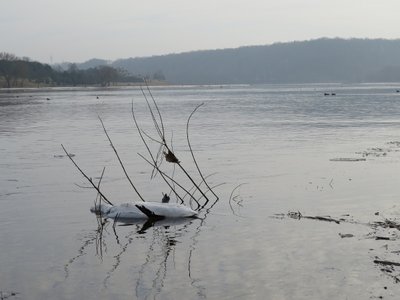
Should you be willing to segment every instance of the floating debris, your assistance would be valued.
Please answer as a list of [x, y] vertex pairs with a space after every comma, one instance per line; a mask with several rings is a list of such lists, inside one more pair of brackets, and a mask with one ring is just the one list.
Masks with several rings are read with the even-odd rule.
[[[67, 156], [68, 155], [54, 155], [54, 158], [63, 158]], [[68, 156], [71, 157], [75, 157], [75, 154], [71, 153], [69, 153]]]
[[373, 262], [376, 264], [378, 264], [386, 266], [400, 266], [400, 263], [396, 262], [381, 260], [375, 259]]
[[330, 159], [330, 161], [341, 162], [355, 162], [366, 161], [366, 159], [364, 158], [334, 158]]
[[331, 161], [348, 162], [353, 162], [366, 161], [368, 157], [369, 158], [373, 158], [386, 157], [390, 154], [388, 153], [400, 152], [400, 141], [390, 141], [386, 143], [385, 142], [386, 147], [375, 147], [367, 148], [366, 150], [355, 152], [355, 154], [362, 156], [360, 157], [345, 157], [333, 158], [329, 160]]
[[9, 298], [18, 296], [19, 293], [11, 291], [0, 291], [0, 300], [2, 300], [9, 299]]
[[387, 156], [388, 151], [389, 152], [391, 152], [394, 150], [381, 148], [375, 147], [377, 148], [368, 148], [367, 150], [360, 152], [356, 152], [356, 154], [360, 154], [363, 156], [361, 157], [366, 157], [370, 156], [375, 157], [382, 157]]
[[290, 218], [297, 219], [301, 219], [301, 218], [317, 220], [322, 221], [330, 222], [334, 222], [338, 224], [340, 224], [340, 220], [338, 220], [334, 219], [329, 216], [306, 216], [301, 214], [301, 212], [297, 211], [299, 212], [290, 212], [286, 215]]
[[342, 238], [351, 238], [355, 236], [352, 234], [345, 234], [339, 233], [339, 236]]
[[387, 145], [391, 145], [397, 147], [399, 147], [400, 149], [400, 141], [391, 141], [386, 143]]
[[[286, 214], [276, 214], [272, 217], [279, 219], [291, 218], [299, 220], [304, 219], [310, 219], [320, 221], [325, 221], [336, 222], [337, 224], [344, 223], [350, 223], [356, 225], [369, 226], [373, 231], [363, 236], [366, 239], [373, 239], [377, 241], [396, 241], [400, 240], [400, 235], [396, 233], [400, 230], [400, 221], [396, 220], [385, 219], [381, 221], [365, 222], [356, 221], [351, 218], [349, 214], [343, 215], [338, 220], [330, 217], [310, 216], [306, 216], [298, 211], [290, 212]], [[379, 255], [389, 256], [393, 256], [386, 259], [382, 259], [377, 256], [373, 256], [372, 260], [375, 265], [379, 265], [379, 270], [389, 277], [393, 279], [395, 283], [400, 283], [400, 262], [395, 261], [393, 254], [398, 255], [400, 254], [400, 250], [392, 248], [398, 246], [394, 243], [392, 244], [385, 244], [380, 248], [384, 250]], [[337, 233], [342, 238], [351, 238], [355, 235], [348, 233]], [[369, 251], [374, 251], [374, 248], [369, 248]], [[381, 215], [374, 213], [375, 217]], [[347, 218], [342, 218], [344, 216]]]

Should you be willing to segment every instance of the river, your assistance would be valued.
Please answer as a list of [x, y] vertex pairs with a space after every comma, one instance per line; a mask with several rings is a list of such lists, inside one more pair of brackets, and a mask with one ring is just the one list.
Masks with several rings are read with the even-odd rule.
[[[342, 85], [336, 84], [314, 85], [152, 86], [151, 91], [159, 106], [168, 142], [172, 141], [174, 152], [193, 177], [199, 182], [186, 141], [186, 123], [191, 111], [204, 102], [190, 120], [190, 140], [198, 163], [219, 198], [218, 202], [209, 192], [210, 205], [199, 213], [200, 218], [146, 227], [141, 224], [114, 223], [110, 219], [100, 228], [97, 218], [89, 211], [97, 195], [61, 149], [62, 143], [84, 172], [96, 182], [105, 166], [101, 189], [114, 204], [139, 200], [126, 178], [100, 124], [100, 115], [132, 181], [146, 200], [161, 201], [162, 193], [169, 193], [169, 189], [159, 175], [151, 179], [152, 167], [137, 155], [147, 153], [132, 120], [132, 108], [143, 131], [152, 138], [157, 137], [143, 94], [138, 87], [97, 89], [93, 88], [0, 90], [0, 296], [10, 299], [366, 299], [378, 297], [397, 299], [400, 289], [393, 278], [372, 261], [376, 258], [394, 260], [400, 247], [396, 231], [390, 232], [391, 240], [375, 240], [369, 222], [397, 218], [400, 212], [398, 203], [400, 164], [400, 94], [396, 85], [384, 84]], [[336, 219], [345, 218], [340, 224], [302, 218], [298, 220], [286, 216], [289, 211], [311, 216], [329, 216]], [[191, 183], [176, 169], [175, 178], [190, 189]], [[173, 166], [164, 162], [161, 168], [172, 175]], [[158, 144], [149, 141], [155, 151]]]

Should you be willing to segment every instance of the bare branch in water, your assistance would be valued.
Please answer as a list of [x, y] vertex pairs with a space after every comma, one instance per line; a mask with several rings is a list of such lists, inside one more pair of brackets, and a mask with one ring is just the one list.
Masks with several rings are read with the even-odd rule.
[[135, 124], [137, 130], [141, 139], [147, 150], [152, 160], [155, 164], [156, 166], [156, 160], [155, 160], [153, 155], [146, 141], [143, 136], [142, 130], [141, 130], [134, 113], [133, 107], [133, 103], [132, 101], [131, 111], [133, 120]]
[[109, 141], [112, 148], [113, 149], [126, 177], [140, 199], [144, 202], [145, 202], [144, 198], [141, 195], [135, 186], [127, 173], [127, 172], [122, 162], [116, 149], [113, 144], [111, 139], [108, 133], [100, 116], [98, 116], [104, 131]]
[[[173, 143], [173, 132], [172, 130], [170, 142], [172, 150], [174, 150]], [[177, 166], [173, 165], [173, 170], [171, 176], [173, 178], [174, 178], [176, 169], [176, 167]], [[162, 154], [161, 156], [162, 152], [160, 153], [161, 157], [161, 163], [162, 161], [163, 156]], [[172, 191], [172, 188], [169, 194], [170, 196], [172, 192]], [[175, 189], [174, 183], [173, 181], [173, 184], [172, 184]], [[160, 152], [162, 149], [163, 148], [160, 148]], [[184, 198], [183, 196], [182, 200]], [[187, 195], [186, 193], [185, 196]]]
[[148, 85], [148, 83], [145, 79], [144, 81], [145, 83], [149, 94], [157, 111], [160, 120], [161, 126], [162, 137], [163, 136], [165, 139], [165, 131], [162, 116], [156, 101], [155, 100]]
[[[143, 95], [147, 104], [149, 110], [156, 130], [160, 137], [167, 151], [164, 152], [166, 160], [173, 163], [176, 163], [203, 196], [206, 200], [206, 205], [209, 200], [208, 198], [181, 164], [179, 160], [171, 150], [166, 141], [164, 127], [161, 114], [157, 104], [154, 98], [150, 92], [151, 97], [154, 105], [155, 106], [160, 119], [161, 127], [158, 123], [152, 108], [142, 87], [140, 87]], [[143, 142], [144, 140], [141, 132], [140, 134]], [[139, 128], [137, 124], [136, 119], [135, 121], [136, 127]], [[132, 105], [132, 114], [133, 112], [133, 103]], [[147, 144], [145, 148], [148, 148]], [[153, 160], [154, 162], [154, 157]]]
[[[175, 194], [180, 200], [183, 203], [182, 197], [176, 192], [168, 181], [166, 177], [166, 174], [162, 172], [160, 172], [160, 170], [158, 167], [157, 162], [148, 145], [146, 141], [143, 136], [142, 132], [139, 126], [133, 110], [133, 102], [132, 105], [132, 117], [134, 121], [136, 127], [140, 137], [146, 148], [150, 156], [153, 163], [154, 164], [150, 164], [155, 168], [156, 168], [163, 179], [167, 184], [174, 192]], [[147, 161], [143, 156], [139, 154], [139, 155]]]
[[143, 130], [141, 130], [144, 135], [152, 141], [159, 144], [164, 145], [164, 143], [159, 141], [152, 137]]
[[196, 188], [206, 200], [206, 204], [208, 203], [209, 199], [192, 178], [183, 167], [181, 164], [182, 163], [177, 163], [177, 164], [180, 168], [185, 174]]
[[[143, 130], [141, 128], [141, 132], [150, 140], [156, 143], [160, 144], [159, 149], [157, 153], [155, 161], [158, 163], [159, 158], [161, 157], [160, 166], [162, 162], [162, 158], [161, 154], [164, 147], [164, 143], [159, 141], [152, 137]], [[150, 179], [156, 178], [155, 177], [157, 173], [156, 171], [155, 173], [155, 168], [153, 168]]]
[[146, 102], [151, 116], [153, 121], [154, 126], [158, 134], [163, 142], [165, 143], [165, 136], [162, 130], [159, 125], [155, 116], [153, 110], [147, 97], [145, 92], [144, 91], [142, 87], [140, 87], [141, 90]]
[[[192, 157], [198, 171], [202, 180], [198, 185], [185, 169], [173, 151], [173, 134], [169, 145], [166, 140], [164, 122], [160, 110], [146, 82], [147, 92], [140, 88], [148, 107], [154, 127], [160, 139], [153, 137], [140, 128], [133, 109], [133, 100], [132, 103], [132, 117], [139, 135], [151, 159], [149, 160], [139, 154], [143, 159], [153, 167], [151, 178], [155, 177], [158, 172], [171, 190], [169, 193], [174, 193], [181, 203], [184, 203], [184, 198], [188, 193], [191, 199], [189, 203], [192, 207], [192, 201], [196, 202], [198, 211], [208, 206], [209, 200], [206, 194], [211, 191], [215, 195], [216, 199], [212, 206], [218, 201], [218, 197], [212, 189], [225, 183], [210, 187], [205, 180], [209, 176], [204, 177], [194, 156], [193, 150], [190, 143], [189, 134], [189, 124], [192, 117], [199, 107], [201, 107], [203, 104], [198, 105], [189, 116], [186, 126], [186, 132], [187, 140]], [[100, 189], [101, 182], [105, 171], [104, 167], [97, 187], [92, 179], [85, 174], [67, 152], [63, 145], [61, 145], [64, 151], [75, 166], [88, 181], [91, 185], [98, 193], [94, 203], [96, 208], [101, 206], [102, 199], [109, 204], [114, 205], [103, 194]], [[102, 119], [98, 116], [104, 132], [110, 144], [127, 179], [141, 200], [145, 201], [130, 178], [124, 165], [109, 135]], [[191, 182], [196, 190], [192, 193], [180, 184], [174, 178], [176, 168], [176, 164]], [[171, 177], [160, 169], [163, 159], [173, 164], [174, 169]], [[150, 149], [150, 145], [153, 146], [152, 142], [159, 144], [157, 155], [153, 154], [153, 149]], [[204, 182], [208, 189], [204, 191], [199, 187]], [[197, 200], [194, 195], [198, 191], [201, 195]], [[206, 199], [200, 205], [199, 200], [204, 197]], [[183, 197], [179, 195], [183, 191], [187, 194]], [[151, 101], [146, 97], [150, 94]], [[177, 191], [178, 186], [181, 190]]]
[[93, 182], [92, 179], [87, 176], [80, 168], [73, 159], [68, 153], [64, 146], [61, 143], [61, 146], [69, 159], [70, 159], [75, 166], [80, 172], [88, 181], [97, 191], [103, 198], [108, 204], [113, 205], [113, 203], [109, 201], [105, 195], [101, 192]]
[[[198, 172], [201, 177], [203, 181], [207, 187], [218, 200], [218, 197], [210, 187], [206, 181], [201, 171], [195, 158], [194, 153], [192, 149], [189, 137], [189, 126], [190, 120], [194, 114], [204, 103], [201, 103], [193, 110], [189, 117], [187, 121], [186, 128], [186, 134], [188, 146], [193, 160]], [[206, 202], [205, 206], [207, 204], [208, 200], [208, 198]]]
[[[218, 173], [216, 172], [213, 173], [206, 176], [205, 177], [206, 179]], [[188, 191], [191, 192], [194, 188], [195, 190], [195, 186], [192, 186]], [[199, 187], [201, 186], [204, 181], [202, 181], [199, 183]], [[184, 198], [187, 196], [185, 195], [183, 198]]]
[[[224, 183], [220, 183], [213, 186], [206, 190], [204, 194], [206, 194], [210, 191], [211, 191], [216, 188], [218, 187], [226, 184], [226, 182], [222, 182]], [[208, 201], [204, 204], [202, 205], [204, 206], [201, 206], [200, 210], [206, 207], [206, 206], [208, 202]], [[219, 198], [216, 198], [215, 202], [218, 202]], [[204, 196], [202, 196], [197, 200], [199, 200]]]
[[[156, 162], [158, 167], [161, 167], [161, 165], [163, 161], [163, 156], [162, 154], [164, 146], [162, 145], [160, 145], [156, 155], [155, 162]], [[151, 179], [154, 179], [158, 173], [156, 168], [154, 166], [151, 175]]]

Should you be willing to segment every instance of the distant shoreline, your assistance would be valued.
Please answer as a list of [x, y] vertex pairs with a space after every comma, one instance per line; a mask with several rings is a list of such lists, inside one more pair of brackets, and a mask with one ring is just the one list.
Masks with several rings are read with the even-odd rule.
[[69, 85], [62, 86], [44, 85], [38, 86], [32, 85], [28, 85], [21, 87], [9, 87], [11, 88], [4, 87], [0, 87], [0, 91], [4, 92], [11, 91], [35, 90], [56, 90], [73, 89], [77, 90], [92, 89], [102, 89], [106, 90], [128, 87], [135, 87], [146, 86], [146, 85], [154, 87], [161, 86], [175, 86], [167, 82], [155, 81], [153, 82], [147, 82], [147, 84], [143, 83], [116, 83], [108, 86], [94, 85], [79, 85], [71, 86], [73, 85], [67, 86]]

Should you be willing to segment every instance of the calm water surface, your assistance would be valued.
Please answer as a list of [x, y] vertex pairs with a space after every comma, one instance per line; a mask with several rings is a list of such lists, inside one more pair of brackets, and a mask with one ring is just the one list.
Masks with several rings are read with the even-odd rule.
[[[201, 213], [202, 219], [157, 226], [142, 230], [142, 224], [115, 227], [109, 222], [100, 233], [96, 217], [88, 211], [96, 195], [93, 190], [77, 186], [88, 186], [84, 179], [63, 154], [60, 144], [64, 145], [90, 177], [97, 178], [105, 165], [106, 169], [102, 185], [104, 193], [115, 203], [138, 200], [122, 172], [97, 119], [101, 116], [129, 173], [145, 198], [158, 202], [168, 189], [158, 177], [150, 181], [151, 168], [136, 153], [146, 153], [134, 127], [131, 115], [132, 104], [141, 125], [150, 135], [154, 134], [142, 94], [138, 88], [24, 90], [0, 91], [0, 292], [12, 299], [367, 299], [382, 296], [386, 299], [397, 299], [400, 288], [372, 262], [376, 255], [383, 255], [382, 249], [400, 250], [399, 242], [369, 240], [370, 227], [360, 225], [273, 218], [275, 214], [296, 210], [308, 215], [329, 215], [337, 217], [347, 214], [362, 222], [400, 214], [399, 200], [400, 148], [396, 141], [400, 141], [400, 95], [394, 85], [306, 85], [259, 86], [164, 87], [152, 89], [163, 115], [168, 137], [172, 138], [175, 152], [190, 171], [194, 171], [186, 144], [185, 128], [187, 117], [198, 104], [205, 102], [191, 120], [191, 141], [201, 168], [206, 174], [217, 173], [208, 179], [212, 185], [223, 184], [215, 189], [221, 198], [210, 211]], [[352, 162], [334, 161], [343, 158], [362, 158], [362, 152], [374, 152], [364, 161]], [[341, 239], [338, 233], [352, 233], [354, 238]], [[229, 201], [232, 190], [242, 184], [234, 193], [234, 199]], [[334, 92], [337, 96], [324, 96], [324, 92]]]

